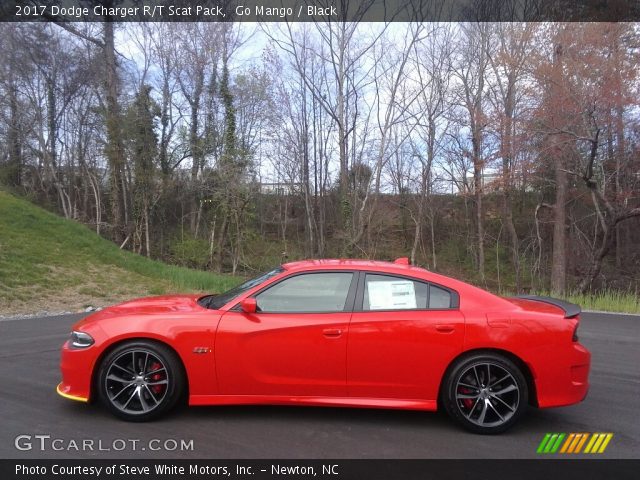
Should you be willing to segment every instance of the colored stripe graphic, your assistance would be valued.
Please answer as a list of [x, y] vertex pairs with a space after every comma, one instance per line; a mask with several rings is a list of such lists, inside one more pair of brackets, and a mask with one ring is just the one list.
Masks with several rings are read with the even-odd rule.
[[590, 453], [590, 451], [592, 447], [596, 441], [599, 435], [600, 434], [592, 434], [592, 435], [587, 444], [585, 448], [584, 453]]
[[552, 448], [551, 447], [550, 453], [556, 453], [556, 452], [560, 446], [560, 445], [562, 441], [565, 437], [565, 435], [566, 434], [563, 433], [559, 434], [555, 443]]
[[[550, 454], [559, 453], [564, 454], [593, 453], [604, 453], [613, 436], [613, 433], [574, 433], [569, 434], [561, 433], [547, 433], [542, 440], [537, 449], [537, 453], [542, 454]], [[586, 442], [586, 446], [583, 452], [583, 448]]]
[[594, 433], [592, 437], [586, 447], [584, 453], [603, 453], [611, 439], [614, 434], [608, 433]]
[[560, 453], [578, 453], [583, 444], [588, 436], [588, 434], [582, 433], [572, 433], [568, 439]]
[[613, 433], [608, 433], [607, 432], [606, 437], [601, 446], [598, 452], [599, 453], [603, 453], [611, 440], [613, 436]]
[[540, 444], [537, 450], [537, 453], [556, 453], [566, 435], [565, 433], [547, 433]]
[[576, 436], [576, 434], [575, 433], [571, 433], [563, 445], [561, 451], [560, 449], [560, 453], [566, 453], [568, 449], [568, 448], [574, 440]]
[[539, 445], [538, 450], [537, 448], [537, 453], [543, 453], [544, 449], [552, 434], [548, 433], [547, 433]]
[[588, 433], [583, 433], [582, 432], [581, 437], [575, 448], [575, 451], [571, 453], [580, 453], [581, 450], [589, 435]]
[[551, 450], [559, 434], [555, 433], [553, 434], [552, 434], [549, 440], [546, 445], [543, 453], [551, 453]]

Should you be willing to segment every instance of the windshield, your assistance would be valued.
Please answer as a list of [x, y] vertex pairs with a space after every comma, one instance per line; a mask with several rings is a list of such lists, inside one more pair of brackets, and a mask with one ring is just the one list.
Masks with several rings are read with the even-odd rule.
[[278, 267], [278, 268], [262, 274], [239, 285], [219, 295], [210, 295], [199, 299], [198, 302], [201, 306], [211, 309], [217, 309], [221, 307], [252, 288], [260, 284], [284, 271], [283, 267]]

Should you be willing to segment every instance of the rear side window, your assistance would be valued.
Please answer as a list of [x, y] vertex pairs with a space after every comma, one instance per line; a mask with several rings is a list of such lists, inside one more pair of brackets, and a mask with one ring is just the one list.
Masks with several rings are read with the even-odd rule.
[[353, 276], [353, 272], [326, 272], [296, 275], [285, 279], [257, 295], [256, 297], [258, 309], [262, 312], [340, 312], [344, 310]]
[[453, 307], [453, 294], [448, 290], [425, 282], [415, 281], [407, 278], [384, 275], [366, 274], [364, 283], [363, 310], [367, 311], [384, 310], [438, 309], [447, 309]]
[[451, 307], [451, 294], [449, 291], [431, 284], [429, 287], [429, 308], [436, 309], [442, 309]]

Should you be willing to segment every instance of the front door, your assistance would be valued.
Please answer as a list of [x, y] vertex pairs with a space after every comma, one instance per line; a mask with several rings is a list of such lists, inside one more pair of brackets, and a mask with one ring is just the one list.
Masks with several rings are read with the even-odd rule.
[[292, 275], [256, 294], [258, 312], [250, 314], [233, 309], [222, 316], [216, 336], [215, 355], [219, 390], [222, 395], [346, 396], [346, 351], [348, 331], [355, 289], [354, 272], [328, 271]]

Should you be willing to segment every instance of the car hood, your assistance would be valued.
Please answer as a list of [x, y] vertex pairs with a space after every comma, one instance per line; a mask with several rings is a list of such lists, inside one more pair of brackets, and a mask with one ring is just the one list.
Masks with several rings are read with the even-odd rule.
[[129, 316], [180, 314], [201, 311], [205, 308], [197, 304], [197, 300], [203, 296], [198, 294], [191, 294], [187, 295], [167, 295], [142, 298], [107, 307], [86, 317], [75, 325], [78, 326], [91, 322], [100, 321], [111, 318]]
[[109, 307], [104, 310], [109, 310], [115, 313], [123, 313], [128, 314], [132, 312], [139, 313], [157, 313], [190, 311], [194, 309], [202, 309], [197, 303], [198, 298], [204, 296], [197, 294], [191, 294], [187, 295], [166, 295], [142, 298], [129, 301]]

